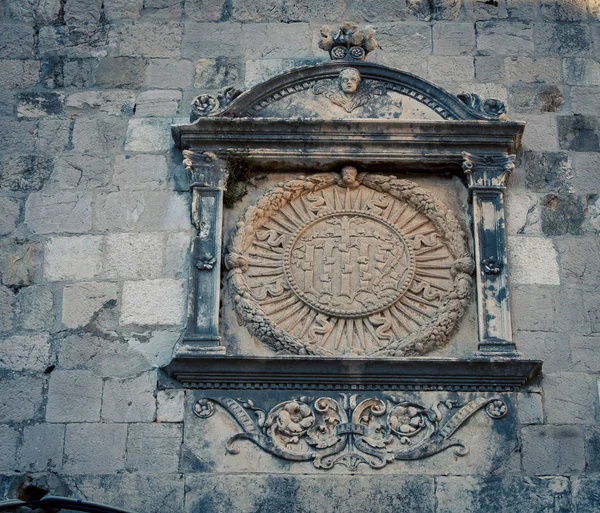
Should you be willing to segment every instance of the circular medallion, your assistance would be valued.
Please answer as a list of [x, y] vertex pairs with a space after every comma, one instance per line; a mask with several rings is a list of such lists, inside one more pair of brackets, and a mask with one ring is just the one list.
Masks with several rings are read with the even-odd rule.
[[309, 306], [320, 312], [346, 318], [362, 317], [383, 310], [392, 304], [406, 291], [414, 275], [415, 262], [408, 245], [396, 228], [381, 218], [361, 211], [342, 210], [337, 212], [320, 214], [316, 219], [298, 229], [286, 247], [285, 272], [288, 283], [296, 295]]
[[244, 214], [232, 239], [226, 259], [235, 307], [240, 319], [258, 339], [276, 351], [297, 354], [348, 355], [404, 355], [421, 354], [445, 344], [469, 300], [473, 264], [465, 235], [452, 213], [430, 192], [412, 182], [382, 175], [358, 174], [348, 165], [340, 174], [319, 174], [284, 183], [268, 191]]

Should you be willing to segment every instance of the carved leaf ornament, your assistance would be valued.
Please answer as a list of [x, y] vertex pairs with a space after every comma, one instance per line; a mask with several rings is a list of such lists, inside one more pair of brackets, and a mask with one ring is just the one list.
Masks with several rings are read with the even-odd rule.
[[465, 234], [453, 214], [429, 191], [410, 181], [382, 175], [358, 174], [353, 167], [345, 167], [340, 174], [318, 174], [283, 183], [265, 193], [242, 217], [233, 236], [225, 263], [230, 270], [229, 281], [239, 319], [258, 339], [277, 352], [296, 354], [339, 355], [419, 355], [444, 345], [468, 303], [473, 265]]

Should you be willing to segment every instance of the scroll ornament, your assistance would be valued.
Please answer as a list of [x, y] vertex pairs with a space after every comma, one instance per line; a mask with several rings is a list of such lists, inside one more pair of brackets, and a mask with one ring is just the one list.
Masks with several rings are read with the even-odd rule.
[[357, 394], [340, 394], [340, 398], [303, 396], [280, 403], [267, 412], [252, 401], [225, 397], [203, 398], [194, 404], [194, 413], [204, 420], [215, 413], [215, 402], [223, 407], [237, 422], [243, 431], [231, 437], [226, 444], [227, 452], [237, 454], [240, 450], [236, 443], [240, 440], [250, 440], [265, 451], [289, 461], [311, 461], [316, 468], [327, 470], [341, 464], [354, 472], [362, 464], [378, 470], [394, 460], [415, 460], [429, 457], [455, 446], [456, 456], [465, 456], [469, 451], [462, 441], [453, 435], [474, 415], [483, 408], [490, 418], [496, 420], [506, 416], [508, 408], [503, 399], [479, 397], [460, 406], [456, 401], [440, 401], [430, 407], [392, 395], [381, 398], [369, 398], [359, 401]]

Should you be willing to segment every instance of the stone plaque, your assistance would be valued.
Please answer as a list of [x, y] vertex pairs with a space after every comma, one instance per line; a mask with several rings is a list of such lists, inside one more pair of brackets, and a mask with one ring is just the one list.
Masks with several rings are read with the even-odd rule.
[[340, 174], [321, 174], [288, 182], [268, 191], [243, 217], [234, 236], [226, 262], [230, 270], [230, 281], [239, 317], [259, 339], [277, 351], [300, 354], [345, 355], [422, 354], [444, 344], [466, 306], [471, 288], [472, 263], [465, 235], [453, 214], [428, 191], [412, 182], [382, 175], [357, 174], [356, 169], [348, 165]]

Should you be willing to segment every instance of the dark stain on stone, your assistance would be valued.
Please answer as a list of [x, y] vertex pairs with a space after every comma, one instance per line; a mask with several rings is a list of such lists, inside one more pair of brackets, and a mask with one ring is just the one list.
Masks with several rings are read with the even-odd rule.
[[564, 103], [564, 97], [562, 93], [558, 87], [554, 86], [545, 86], [539, 89], [538, 96], [541, 102], [541, 112], [559, 112], [561, 108]]
[[543, 233], [547, 235], [578, 235], [582, 233], [582, 225], [584, 220], [585, 206], [584, 199], [580, 196], [571, 194], [563, 195], [549, 194], [544, 197], [541, 202], [542, 210], [541, 217]]

